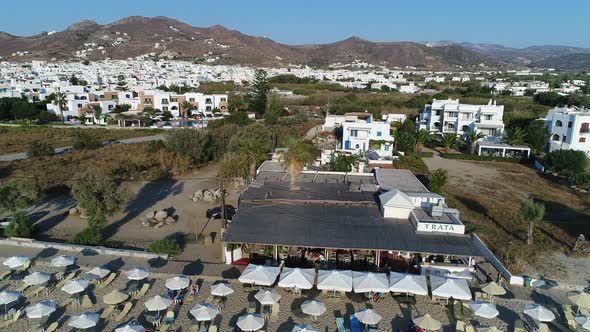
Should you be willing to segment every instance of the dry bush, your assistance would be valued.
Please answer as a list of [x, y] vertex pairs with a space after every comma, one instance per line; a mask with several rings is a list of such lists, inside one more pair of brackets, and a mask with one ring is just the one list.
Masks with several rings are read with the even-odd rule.
[[165, 150], [160, 150], [157, 154], [160, 168], [166, 170], [173, 175], [180, 175], [185, 173], [189, 171], [192, 167], [191, 158], [187, 156]]

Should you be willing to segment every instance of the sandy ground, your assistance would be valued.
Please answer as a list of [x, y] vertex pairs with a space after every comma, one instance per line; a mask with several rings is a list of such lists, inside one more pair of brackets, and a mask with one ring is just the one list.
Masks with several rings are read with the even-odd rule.
[[[110, 246], [133, 248], [145, 248], [152, 242], [168, 236], [175, 236], [184, 248], [184, 253], [177, 259], [194, 260], [198, 258], [206, 262], [219, 262], [221, 255], [221, 248], [219, 242], [221, 224], [220, 220], [209, 221], [205, 216], [205, 211], [209, 208], [220, 205], [220, 202], [211, 203], [195, 202], [190, 200], [191, 195], [198, 190], [217, 187], [217, 164], [212, 164], [196, 171], [192, 174], [182, 177], [152, 182], [132, 182], [128, 183], [131, 198], [125, 208], [110, 219], [105, 229], [105, 239]], [[67, 210], [77, 204], [70, 196], [62, 196], [51, 199], [35, 209], [37, 229], [40, 233], [37, 239], [44, 240], [67, 240], [86, 227], [86, 221], [78, 216], [67, 216]], [[150, 211], [155, 211], [165, 209], [172, 212], [179, 217], [177, 222], [158, 229], [142, 226], [138, 218]], [[197, 243], [195, 233], [206, 235], [214, 235], [216, 245], [206, 247]], [[238, 191], [232, 188], [228, 188], [229, 196], [226, 200], [227, 204], [237, 205]]]
[[[570, 239], [574, 238], [579, 233], [589, 229], [588, 222], [590, 201], [589, 196], [575, 193], [564, 186], [555, 184], [537, 175], [534, 170], [520, 165], [463, 161], [440, 158], [435, 151], [434, 158], [423, 158], [430, 170], [441, 168], [447, 170], [449, 179], [447, 185], [458, 199], [473, 198], [473, 193], [478, 194], [480, 198], [475, 205], [489, 213], [492, 208], [500, 206], [518, 210], [519, 203], [531, 195], [543, 201], [546, 207], [545, 220], [558, 228], [567, 222], [569, 226], [558, 230], [570, 231]], [[552, 254], [540, 257], [537, 264], [533, 266], [524, 262], [523, 273], [537, 277], [542, 276], [569, 284], [589, 286], [590, 282], [590, 256], [580, 257], [566, 255], [558, 250]], [[469, 211], [460, 211], [466, 213]]]
[[[294, 325], [300, 323], [308, 323], [320, 331], [335, 331], [334, 316], [345, 316], [345, 326], [348, 326], [348, 316], [364, 307], [372, 308], [383, 317], [379, 325], [380, 331], [396, 331], [400, 329], [406, 330], [411, 317], [429, 313], [443, 324], [443, 331], [454, 331], [455, 327], [449, 312], [445, 307], [433, 302], [427, 297], [417, 297], [417, 304], [411, 307], [401, 306], [388, 294], [377, 302], [367, 302], [363, 295], [348, 293], [344, 296], [334, 299], [315, 290], [305, 291], [299, 296], [295, 296], [283, 289], [277, 289], [281, 297], [279, 318], [275, 321], [267, 322], [266, 331], [291, 331]], [[544, 303], [550, 308], [556, 304], [554, 299], [539, 293], [532, 299], [497, 298], [496, 302], [501, 318], [489, 319], [475, 318], [475, 325], [493, 325], [504, 331], [512, 330], [515, 319], [520, 318], [524, 303], [535, 301]], [[95, 304], [89, 309], [71, 306], [57, 311], [51, 316], [50, 321], [60, 321], [60, 331], [70, 331], [66, 324], [71, 316], [86, 311], [101, 312], [106, 306], [102, 301], [103, 296], [114, 289], [124, 290], [132, 283], [120, 273], [113, 283], [104, 289], [99, 289], [91, 285], [88, 292]], [[238, 317], [244, 313], [249, 301], [255, 301], [254, 296], [256, 289], [245, 288], [234, 280], [229, 280], [237, 291], [228, 297], [224, 310], [215, 320], [221, 331], [232, 331]], [[166, 295], [165, 279], [167, 276], [162, 275], [156, 276], [152, 275], [148, 280], [152, 285], [145, 297], [134, 302], [134, 307], [123, 322], [115, 322], [114, 317], [100, 321], [99, 331], [111, 331], [115, 328], [134, 318], [147, 328], [151, 328], [146, 320], [146, 309], [143, 302], [156, 295]], [[184, 303], [174, 308], [177, 319], [174, 326], [176, 331], [189, 331], [194, 319], [188, 312], [195, 304], [205, 301], [210, 294], [210, 285], [218, 279], [190, 276], [202, 286], [196, 299], [187, 298]], [[316, 320], [297, 312], [302, 302], [310, 298], [318, 298], [327, 305], [328, 310]], [[59, 289], [55, 289], [47, 296], [40, 296], [29, 298], [20, 303], [19, 308], [45, 299], [50, 299], [60, 302], [70, 296]], [[31, 331], [39, 322], [24, 318], [11, 325], [6, 331]], [[14, 279], [0, 282], [0, 289], [17, 289], [23, 281]], [[58, 272], [56, 268], [40, 264], [32, 267], [31, 271]]]

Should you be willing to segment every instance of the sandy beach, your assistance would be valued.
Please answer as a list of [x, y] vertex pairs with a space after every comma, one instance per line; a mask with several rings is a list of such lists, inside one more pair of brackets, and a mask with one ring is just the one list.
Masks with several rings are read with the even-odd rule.
[[[390, 331], [407, 330], [411, 318], [428, 313], [443, 324], [443, 331], [455, 331], [455, 325], [451, 312], [443, 306], [434, 302], [428, 297], [416, 297], [416, 304], [410, 307], [398, 304], [390, 294], [386, 294], [384, 298], [376, 302], [368, 301], [363, 294], [348, 293], [338, 298], [332, 298], [315, 290], [303, 291], [301, 295], [294, 295], [289, 291], [276, 287], [282, 297], [280, 301], [280, 313], [277, 320], [267, 322], [265, 331], [291, 331], [295, 324], [308, 323], [320, 331], [336, 331], [334, 317], [343, 316], [347, 327], [349, 315], [363, 308], [372, 308], [383, 317], [379, 325], [379, 331]], [[132, 283], [120, 271], [117, 277], [107, 288], [100, 289], [91, 284], [87, 292], [95, 304], [89, 310], [71, 305], [64, 309], [58, 309], [51, 317], [49, 321], [59, 321], [60, 325], [59, 331], [72, 331], [67, 325], [70, 316], [86, 311], [102, 312], [106, 306], [103, 302], [103, 296], [114, 289], [126, 290]], [[219, 331], [232, 331], [239, 316], [245, 313], [250, 301], [256, 301], [254, 295], [259, 288], [245, 288], [236, 279], [228, 280], [234, 287], [235, 293], [228, 297], [222, 313], [214, 321], [219, 327]], [[146, 316], [154, 313], [147, 313], [144, 302], [155, 295], [167, 295], [165, 281], [170, 275], [152, 274], [147, 280], [152, 286], [142, 299], [134, 300], [134, 307], [122, 322], [114, 322], [115, 317], [100, 321], [98, 331], [111, 331], [132, 319], [136, 319], [148, 329], [154, 329], [147, 321]], [[201, 286], [197, 298], [186, 297], [183, 303], [174, 307], [176, 318], [173, 331], [189, 331], [194, 320], [189, 311], [195, 304], [205, 301], [209, 297], [211, 284], [221, 279], [197, 276], [189, 276]], [[495, 302], [500, 313], [499, 317], [492, 319], [486, 319], [475, 317], [476, 325], [493, 325], [504, 331], [511, 331], [515, 320], [522, 317], [523, 304], [531, 301], [512, 298], [496, 298]], [[317, 298], [326, 304], [328, 310], [316, 320], [309, 316], [300, 313], [299, 309], [303, 300]], [[71, 296], [59, 289], [53, 289], [49, 295], [40, 295], [26, 299], [19, 304], [19, 309], [44, 299], [51, 299], [58, 303]], [[5, 330], [10, 331], [31, 331], [37, 326], [37, 322], [24, 316]], [[0, 290], [15, 290], [23, 284], [22, 280], [14, 278], [0, 282]], [[33, 266], [29, 271], [40, 271], [55, 273], [61, 270], [42, 262]], [[551, 304], [555, 300], [539, 293], [537, 300], [552, 310]], [[79, 268], [78, 276], [83, 276], [88, 267]], [[256, 305], [260, 311], [260, 303]], [[560, 313], [554, 310], [558, 317]]]

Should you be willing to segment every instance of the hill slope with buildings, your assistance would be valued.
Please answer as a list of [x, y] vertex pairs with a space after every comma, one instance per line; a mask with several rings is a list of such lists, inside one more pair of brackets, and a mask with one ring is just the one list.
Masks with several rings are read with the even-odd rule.
[[371, 64], [393, 67], [415, 66], [431, 68], [452, 68], [456, 66], [468, 67], [482, 65], [494, 67], [503, 64], [486, 56], [457, 45], [448, 45], [433, 47], [411, 42], [372, 42], [355, 37], [329, 44], [301, 45], [289, 45], [278, 43], [266, 37], [250, 36], [218, 25], [205, 28], [195, 27], [171, 18], [131, 16], [102, 26], [93, 21], [84, 21], [73, 24], [63, 31], [44, 33], [28, 37], [15, 36], [5, 33], [0, 33], [0, 56], [23, 61], [34, 59], [70, 59], [74, 57], [92, 60], [108, 58], [115, 59], [125, 59], [147, 54], [169, 57], [191, 59], [207, 63], [256, 65], [261, 66], [277, 66], [291, 64], [305, 64], [326, 65], [334, 63], [350, 63], [357, 60]]

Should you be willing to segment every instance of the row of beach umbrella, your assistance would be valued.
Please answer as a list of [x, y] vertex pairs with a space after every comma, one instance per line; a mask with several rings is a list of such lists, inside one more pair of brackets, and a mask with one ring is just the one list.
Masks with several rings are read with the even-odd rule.
[[[249, 264], [239, 278], [239, 282], [264, 286], [272, 286], [280, 273], [279, 287], [303, 289], [310, 289], [315, 285], [320, 290], [349, 292], [353, 290], [358, 293], [389, 292], [407, 293], [426, 296], [428, 292], [426, 276], [392, 272], [389, 279], [385, 273], [361, 272], [345, 270], [318, 270], [317, 275], [317, 284], [315, 283], [316, 273], [314, 269], [284, 268], [282, 272], [277, 267]], [[431, 276], [430, 280], [433, 296], [448, 298], [452, 297], [456, 299], [468, 300], [472, 297], [466, 279], [460, 279]], [[504, 292], [503, 288], [499, 291], [496, 284], [493, 288], [495, 295]]]

